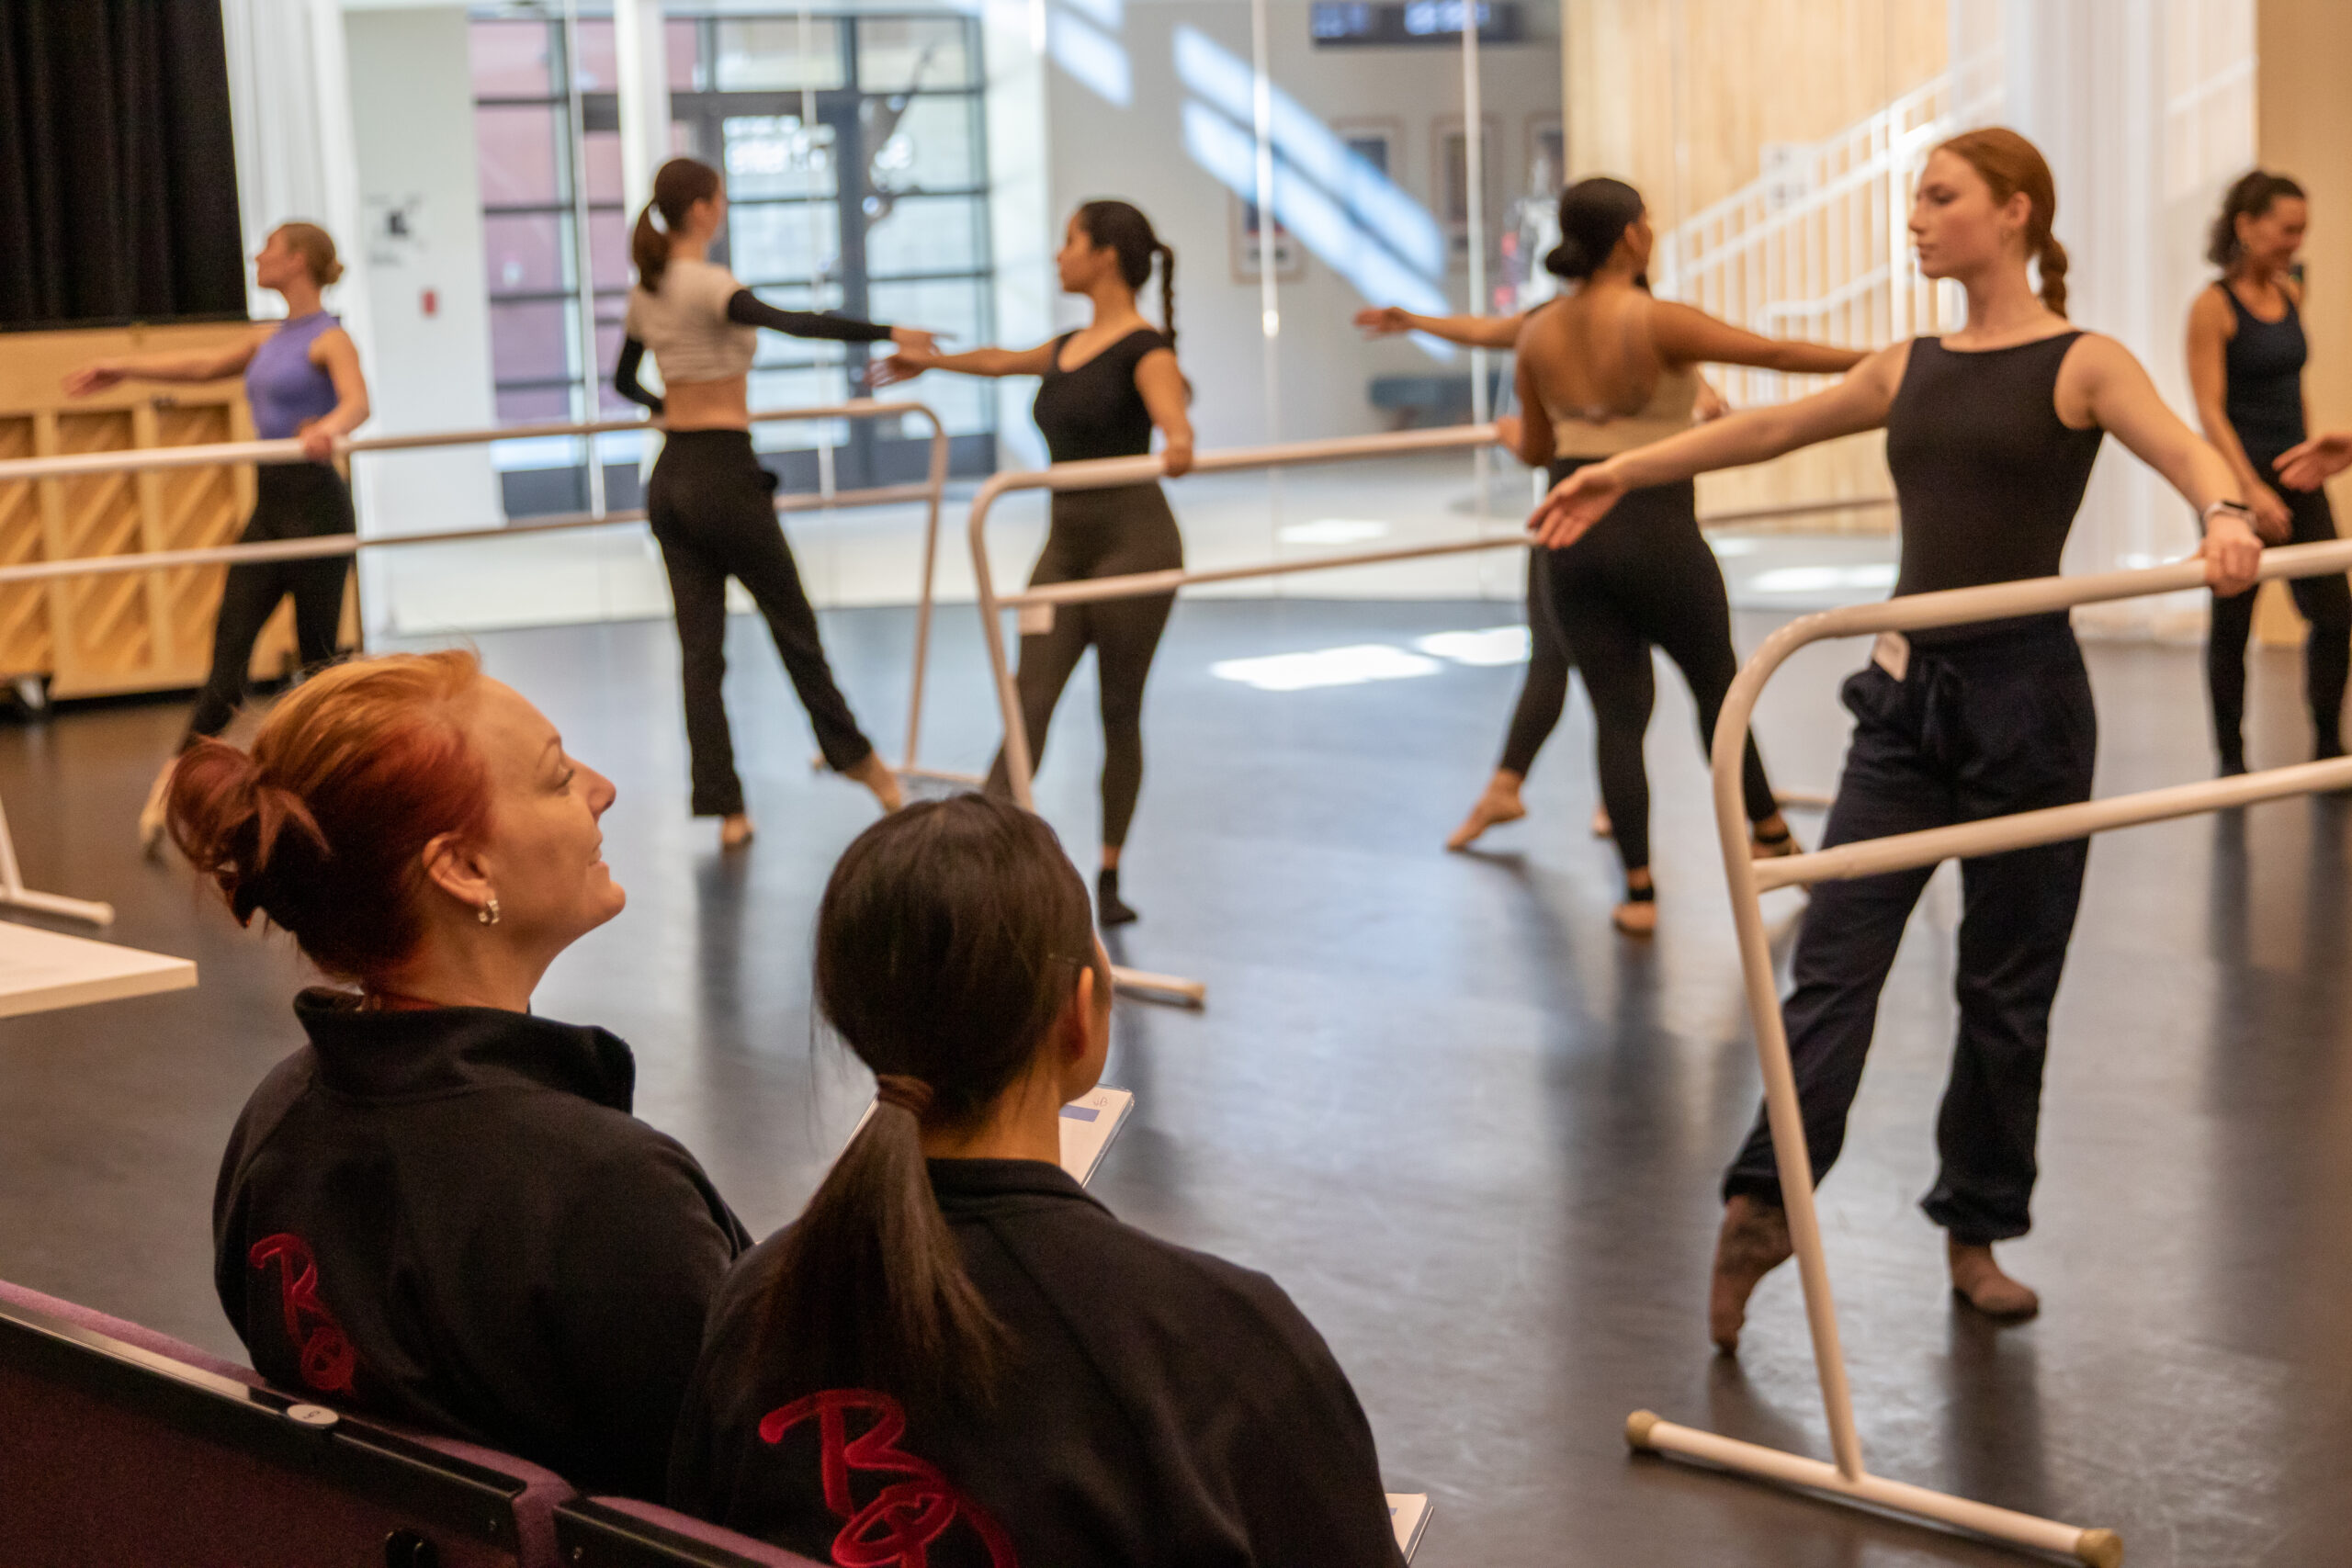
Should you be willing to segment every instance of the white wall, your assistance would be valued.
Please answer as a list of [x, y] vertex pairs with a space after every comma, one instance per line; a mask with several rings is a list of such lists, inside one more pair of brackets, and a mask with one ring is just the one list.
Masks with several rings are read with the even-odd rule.
[[[345, 240], [366, 258], [373, 339], [367, 365], [374, 412], [367, 434], [483, 427], [493, 423], [488, 314], [465, 8], [458, 4], [347, 9], [344, 22], [363, 232]], [[503, 513], [487, 446], [361, 458], [358, 468], [362, 525], [371, 536], [501, 525]], [[402, 213], [410, 237], [389, 233], [388, 216]]]
[[[1078, 201], [1116, 195], [1138, 204], [1179, 254], [1176, 300], [1181, 355], [1195, 389], [1194, 422], [1204, 447], [1368, 433], [1387, 427], [1367, 395], [1378, 374], [1467, 373], [1467, 356], [1441, 362], [1409, 341], [1363, 342], [1349, 319], [1368, 299], [1323, 257], [1306, 254], [1301, 277], [1279, 284], [1278, 411], [1267, 407], [1259, 282], [1238, 275], [1234, 260], [1238, 217], [1229, 190], [1187, 152], [1184, 118], [1190, 92], [1176, 68], [1178, 29], [1195, 28], [1245, 66], [1250, 58], [1250, 7], [1235, 0], [1040, 0], [1040, 11], [1008, 3], [1005, 10], [1046, 16], [1050, 59], [1044, 68], [1052, 238]], [[1275, 5], [1269, 37], [1274, 85], [1327, 127], [1376, 124], [1390, 132], [1394, 179], [1425, 209], [1438, 207], [1437, 135], [1442, 121], [1460, 125], [1463, 95], [1459, 47], [1314, 48], [1303, 3]], [[1515, 45], [1483, 45], [1481, 79], [1498, 164], [1492, 178], [1501, 206], [1527, 181], [1532, 122], [1559, 118], [1559, 39], [1551, 35]], [[991, 76], [1008, 69], [1001, 51], [1028, 41], [1010, 27], [990, 30]], [[1467, 308], [1465, 273], [1457, 263], [1442, 282], [1454, 309]], [[1082, 323], [1083, 302], [1058, 299], [1051, 332]], [[1000, 253], [1001, 270], [1042, 266], [1050, 288], [1050, 245], [1039, 262]], [[1127, 102], [1112, 102], [1118, 83], [1113, 62], [1124, 62]], [[1005, 423], [1026, 427], [1025, 398]], [[1156, 287], [1143, 301], [1148, 315], [1158, 310]], [[1543, 7], [1529, 6], [1531, 26], [1543, 17]]]

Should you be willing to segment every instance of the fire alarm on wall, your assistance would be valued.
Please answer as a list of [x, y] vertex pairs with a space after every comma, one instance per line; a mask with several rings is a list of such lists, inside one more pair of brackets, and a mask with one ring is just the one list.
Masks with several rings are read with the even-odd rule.
[[437, 315], [437, 291], [432, 288], [426, 288], [421, 292], [421, 313], [425, 317], [430, 318]]

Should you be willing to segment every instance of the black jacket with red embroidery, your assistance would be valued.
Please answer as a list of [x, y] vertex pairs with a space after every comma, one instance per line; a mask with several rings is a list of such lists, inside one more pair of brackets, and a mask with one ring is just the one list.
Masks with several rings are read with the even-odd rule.
[[659, 1499], [673, 1427], [716, 1288], [750, 1238], [686, 1150], [630, 1114], [635, 1063], [627, 1044], [608, 1032], [486, 1008], [363, 1013], [349, 994], [311, 989], [295, 1005], [311, 1043], [274, 1068], [242, 1113], [224, 1158], [214, 1205], [217, 1290], [257, 1370], [279, 1385], [502, 1449], [558, 1471], [583, 1489]]
[[1159, 1240], [1120, 1223], [1056, 1166], [1023, 1160], [932, 1161], [932, 1183], [978, 1291], [1011, 1332], [1012, 1354], [991, 1407], [957, 1416], [912, 1410], [842, 1367], [821, 1381], [754, 1357], [758, 1329], [781, 1262], [781, 1233], [748, 1253], [722, 1286], [673, 1447], [671, 1506], [823, 1561], [924, 1568], [1400, 1568], [1368, 1422], [1329, 1347], [1268, 1277]]

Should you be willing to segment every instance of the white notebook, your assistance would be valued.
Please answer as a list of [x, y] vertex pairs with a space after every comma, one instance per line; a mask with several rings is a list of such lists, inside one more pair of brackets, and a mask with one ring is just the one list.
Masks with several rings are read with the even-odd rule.
[[1396, 1541], [1405, 1558], [1409, 1562], [1416, 1551], [1427, 1525], [1430, 1511], [1430, 1501], [1428, 1494], [1386, 1494]]
[[[1127, 1090], [1100, 1086], [1062, 1108], [1060, 1125], [1060, 1164], [1067, 1173], [1082, 1185], [1090, 1181], [1114, 1137], [1132, 1110], [1135, 1097]], [[871, 1103], [857, 1126], [860, 1131], [874, 1112]]]

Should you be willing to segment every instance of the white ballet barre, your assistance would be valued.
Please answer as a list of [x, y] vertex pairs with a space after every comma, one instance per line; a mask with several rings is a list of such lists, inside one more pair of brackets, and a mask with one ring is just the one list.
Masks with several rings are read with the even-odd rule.
[[[361, 549], [495, 540], [644, 521], [642, 508], [570, 514], [511, 526], [368, 537], [347, 535], [22, 563], [0, 568], [0, 586], [79, 577], [233, 563], [356, 556]], [[793, 512], [921, 501], [927, 505], [911, 680], [906, 759], [897, 772], [914, 773], [929, 651], [938, 531], [949, 457], [949, 439], [936, 412], [924, 403], [865, 400], [822, 407], [754, 412], [749, 418], [756, 423], [917, 416], [930, 424], [928, 475], [923, 483], [777, 495], [776, 510]], [[0, 459], [0, 484], [91, 479], [163, 469], [248, 464], [278, 465], [310, 460], [299, 440], [281, 439]], [[657, 423], [632, 419], [532, 424], [339, 440], [334, 445], [338, 456], [481, 445], [522, 439], [662, 430]], [[0, 807], [0, 907], [16, 907], [104, 927], [115, 918], [111, 905], [32, 891], [23, 886], [5, 813]]]
[[[996, 591], [984, 535], [989, 511], [1000, 496], [1015, 490], [1069, 491], [1136, 485], [1165, 477], [1163, 458], [1148, 456], [1057, 464], [1042, 470], [997, 474], [985, 482], [974, 497], [967, 531], [984, 634], [1005, 734], [1004, 753], [1009, 782], [1020, 805], [1034, 811], [1033, 757], [1001, 626], [1001, 611], [1170, 593], [1189, 586], [1419, 559], [1483, 550], [1526, 547], [1530, 541], [1522, 533], [1197, 570], [1178, 569], [1063, 582], [1001, 595]], [[1201, 453], [1189, 472], [1203, 473], [1287, 467], [1485, 446], [1496, 440], [1491, 423]], [[1702, 524], [1715, 526], [1892, 505], [1889, 498], [1874, 497], [1781, 504], [1712, 515]], [[1196, 1006], [1204, 1001], [1204, 987], [1197, 980], [1118, 968], [1114, 976], [1125, 989], [1174, 996]]]
[[[1816, 641], [2064, 612], [2075, 605], [2198, 589], [2206, 585], [2202, 562], [2190, 560], [2156, 568], [2077, 577], [2042, 579], [1909, 596], [1806, 615], [1772, 633], [1736, 677], [1713, 736], [1712, 762], [1715, 809], [1787, 1222], [1799, 1271], [1834, 1460], [1832, 1463], [1668, 1422], [1645, 1410], [1629, 1416], [1625, 1433], [1632, 1447], [1702, 1460], [1729, 1470], [1937, 1521], [2034, 1550], [2074, 1556], [2095, 1568], [2115, 1568], [2124, 1561], [2121, 1539], [2112, 1530], [2062, 1523], [1871, 1475], [1864, 1467], [1814, 1197], [1811, 1166], [1759, 897], [1763, 891], [1901, 870], [2076, 839], [2114, 829], [2352, 786], [2352, 758], [2335, 759], [1855, 842], [1769, 862], [1752, 861], [1740, 780], [1743, 747], [1758, 695], [1768, 680], [1796, 649]], [[2262, 581], [2311, 577], [2352, 570], [2352, 540], [2266, 550], [2257, 574]]]

